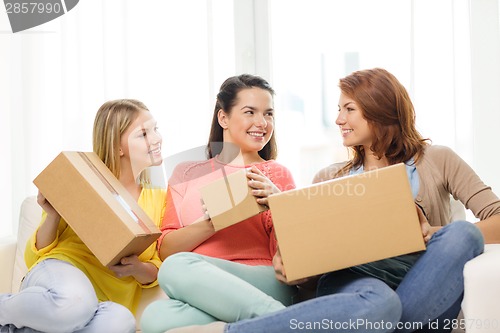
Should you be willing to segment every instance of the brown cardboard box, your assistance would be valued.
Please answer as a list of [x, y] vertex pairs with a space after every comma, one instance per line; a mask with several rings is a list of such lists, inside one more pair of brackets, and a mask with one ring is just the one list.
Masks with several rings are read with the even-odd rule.
[[155, 241], [162, 234], [152, 221], [118, 180], [94, 152], [70, 152], [66, 151], [59, 154], [34, 180], [34, 184], [100, 261], [104, 265], [116, 265], [122, 257], [141, 253]]
[[213, 182], [201, 188], [200, 189], [203, 201], [210, 216], [213, 225], [216, 231], [237, 223], [258, 214], [263, 211], [268, 210], [265, 206], [258, 204], [250, 189], [246, 175], [246, 170], [242, 169], [228, 175], [224, 174], [224, 177]]
[[398, 164], [389, 167], [315, 184], [305, 188], [292, 190], [269, 196], [269, 203], [277, 238], [288, 280], [291, 281], [386, 258], [418, 251], [426, 249], [404, 164]]

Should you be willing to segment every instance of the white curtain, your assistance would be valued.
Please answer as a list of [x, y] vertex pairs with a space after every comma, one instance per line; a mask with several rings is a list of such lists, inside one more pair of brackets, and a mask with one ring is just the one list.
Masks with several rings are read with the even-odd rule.
[[4, 215], [0, 223], [0, 236], [15, 232], [20, 203], [28, 195], [34, 195], [37, 191], [31, 181], [61, 150], [75, 150], [90, 151], [93, 120], [97, 110], [105, 100], [120, 98], [135, 98], [144, 102], [158, 121], [164, 140], [164, 156], [206, 144], [216, 90], [224, 78], [235, 74], [233, 4], [231, 0], [206, 1], [202, 0], [165, 1], [111, 0], [85, 0], [60, 18], [25, 32], [10, 34], [7, 16], [1, 18], [0, 51], [0, 106], [2, 118], [0, 129], [3, 180], [0, 208]]
[[391, 70], [409, 89], [416, 107], [419, 127], [424, 135], [432, 138], [434, 143], [449, 145], [473, 165], [481, 176], [499, 192], [500, 184], [494, 166], [500, 162], [495, 150], [500, 140], [498, 104], [500, 106], [500, 55], [499, 0], [383, 0], [379, 1], [349, 0], [338, 1], [306, 0], [82, 0], [73, 10], [55, 20], [25, 32], [11, 34], [6, 15], [0, 14], [0, 144], [2, 178], [0, 236], [15, 233], [20, 203], [25, 197], [37, 193], [31, 180], [62, 150], [91, 150], [91, 130], [95, 112], [104, 101], [117, 98], [137, 98], [146, 104], [157, 119], [164, 138], [164, 157], [206, 144], [216, 90], [226, 77], [243, 72], [258, 74], [270, 80], [276, 91], [277, 131], [281, 162], [292, 170], [299, 186], [308, 184], [316, 171], [327, 164], [344, 157], [336, 128], [324, 125], [336, 115], [336, 83], [346, 70], [379, 66]]

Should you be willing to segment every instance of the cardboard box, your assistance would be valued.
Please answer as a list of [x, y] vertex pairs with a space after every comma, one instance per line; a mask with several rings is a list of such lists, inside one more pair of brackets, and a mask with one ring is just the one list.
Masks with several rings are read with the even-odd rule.
[[199, 189], [203, 200], [209, 214], [213, 225], [216, 231], [223, 229], [260, 213], [268, 209], [268, 208], [257, 203], [256, 199], [251, 192], [251, 188], [248, 185], [248, 179], [246, 175], [246, 170], [243, 169], [227, 175], [225, 173], [223, 177]]
[[99, 260], [104, 265], [116, 265], [122, 257], [134, 254], [140, 254], [162, 234], [153, 222], [118, 180], [94, 152], [70, 152], [66, 151], [59, 154], [34, 180], [34, 184]]
[[291, 281], [382, 259], [423, 250], [425, 247], [419, 222], [404, 164], [398, 164], [389, 167], [319, 183], [308, 187], [275, 194], [269, 197], [269, 203], [277, 238], [288, 280]]

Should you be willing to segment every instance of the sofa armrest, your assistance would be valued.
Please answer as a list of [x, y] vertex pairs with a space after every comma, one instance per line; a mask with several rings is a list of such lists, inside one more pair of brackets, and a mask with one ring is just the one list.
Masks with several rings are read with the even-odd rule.
[[464, 294], [464, 299], [462, 304], [462, 308], [464, 315], [464, 323], [467, 333], [473, 333], [500, 332], [500, 244], [487, 244], [485, 247], [485, 252], [467, 263], [464, 269], [464, 281], [465, 285]]
[[8, 293], [12, 292], [12, 280], [14, 267], [14, 263], [16, 255], [17, 239], [13, 236], [9, 236], [0, 238], [0, 272], [1, 270], [0, 279], [0, 293]]

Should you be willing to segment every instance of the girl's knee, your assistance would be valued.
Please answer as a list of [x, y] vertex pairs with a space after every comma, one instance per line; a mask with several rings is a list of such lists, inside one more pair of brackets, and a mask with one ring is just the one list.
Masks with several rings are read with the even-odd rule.
[[470, 253], [472, 258], [476, 256], [483, 252], [484, 248], [484, 239], [482, 234], [480, 230], [473, 223], [465, 221], [456, 221], [442, 228], [442, 233], [440, 237], [447, 239], [449, 244], [453, 244], [457, 245], [450, 249], [456, 253], [460, 252], [459, 249], [461, 249]]
[[397, 323], [401, 320], [402, 312], [402, 304], [399, 297], [396, 292], [381, 281], [373, 281], [373, 288], [360, 293], [360, 297], [364, 299], [364, 314], [363, 316], [370, 328], [371, 327], [381, 327], [376, 329], [367, 329], [367, 332], [388, 332], [392, 331], [390, 328], [396, 327]]
[[400, 321], [402, 314], [402, 304], [399, 297], [396, 292], [391, 290], [392, 292], [385, 295], [383, 302], [380, 307], [381, 311], [380, 320], [383, 320], [387, 322], [391, 322], [393, 327]]
[[156, 333], [165, 332], [167, 329], [163, 322], [166, 315], [166, 311], [164, 311], [164, 306], [165, 300], [159, 300], [151, 303], [147, 306], [142, 314], [140, 321], [140, 325], [142, 333]]
[[164, 291], [170, 296], [169, 291], [169, 286], [187, 283], [187, 279], [197, 277], [196, 269], [194, 268], [192, 273], [190, 268], [198, 262], [202, 261], [202, 257], [196, 253], [186, 252], [181, 252], [172, 255], [166, 258], [159, 269], [158, 278], [159, 284]]
[[169, 271], [178, 269], [179, 267], [183, 268], [187, 265], [192, 264], [201, 260], [202, 260], [202, 256], [198, 254], [190, 252], [181, 252], [168, 256], [164, 261], [160, 269], [164, 271]]
[[158, 300], [151, 303], [146, 307], [141, 317], [140, 322], [141, 331], [144, 333], [162, 333], [171, 329], [196, 324], [206, 324], [214, 321], [216, 319], [197, 309], [192, 308], [188, 305], [180, 301], [171, 299], [165, 299], [163, 300]]
[[112, 315], [107, 319], [106, 326], [106, 332], [113, 333], [131, 333], [136, 332], [136, 321], [134, 315], [126, 308], [122, 306], [115, 306], [112, 312]]
[[114, 302], [107, 301], [99, 304], [99, 308], [91, 323], [87, 327], [89, 332], [98, 332], [121, 333], [131, 333], [136, 332], [136, 321], [134, 315], [126, 307]]
[[56, 329], [62, 332], [71, 332], [83, 327], [90, 321], [95, 314], [98, 308], [98, 302], [96, 297], [88, 297], [88, 295], [83, 295], [76, 293], [71, 293], [73, 294], [65, 295], [53, 294], [48, 297], [52, 297], [53, 305], [52, 310], [47, 313], [53, 318], [49, 319], [52, 322], [58, 323]]
[[473, 223], [465, 221], [456, 221], [449, 226], [454, 229], [458, 229], [463, 238], [462, 239], [470, 245], [475, 245], [483, 248], [484, 244], [484, 239], [482, 234], [479, 228]]
[[366, 307], [368, 315], [374, 323], [380, 323], [384, 322], [396, 325], [400, 319], [402, 314], [402, 304], [397, 293], [385, 283], [380, 280], [372, 278], [366, 278], [367, 281], [370, 281], [370, 288], [360, 294], [361, 298], [365, 298], [367, 304]]

